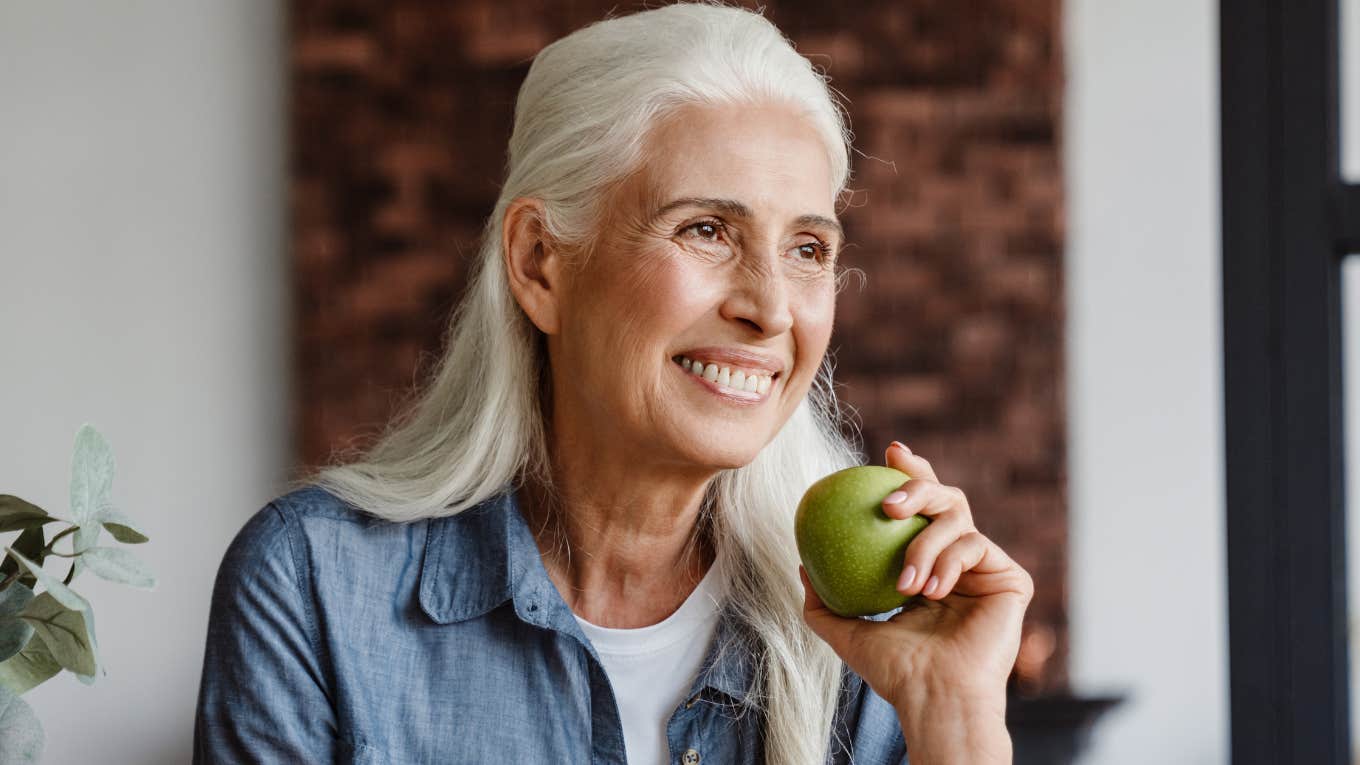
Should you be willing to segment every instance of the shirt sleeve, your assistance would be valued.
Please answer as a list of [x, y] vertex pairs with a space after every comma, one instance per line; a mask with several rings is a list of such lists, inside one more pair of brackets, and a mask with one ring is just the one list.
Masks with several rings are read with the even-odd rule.
[[902, 721], [898, 720], [898, 711], [855, 674], [850, 687], [858, 687], [851, 696], [850, 704], [846, 714], [846, 726], [849, 731], [850, 747], [855, 764], [907, 765], [907, 746], [902, 734]]
[[194, 732], [194, 763], [329, 762], [336, 757], [337, 739], [334, 709], [323, 670], [304, 568], [300, 529], [296, 520], [272, 503], [251, 517], [231, 542], [220, 565], [213, 590]]

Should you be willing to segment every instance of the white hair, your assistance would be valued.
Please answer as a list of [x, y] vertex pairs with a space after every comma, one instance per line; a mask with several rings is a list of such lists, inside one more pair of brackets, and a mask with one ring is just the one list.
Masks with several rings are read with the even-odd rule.
[[[443, 358], [415, 397], [363, 455], [324, 468], [306, 479], [373, 515], [399, 522], [456, 514], [532, 477], [551, 487], [544, 406], [550, 372], [543, 338], [512, 296], [505, 270], [501, 236], [507, 205], [520, 196], [542, 200], [544, 231], [561, 243], [587, 243], [605, 191], [640, 165], [649, 128], [676, 108], [691, 104], [782, 104], [798, 109], [823, 137], [831, 164], [834, 196], [840, 197], [849, 176], [850, 131], [842, 108], [823, 75], [760, 13], [709, 3], [681, 3], [596, 22], [547, 46], [537, 55], [518, 94], [505, 183], [486, 226], [465, 296], [451, 317]], [[757, 675], [745, 706], [763, 715], [767, 763], [809, 765], [825, 761], [842, 672], [841, 660], [805, 624], [791, 516], [805, 488], [827, 473], [862, 462], [856, 446], [840, 431], [845, 423], [832, 386], [833, 363], [825, 358], [807, 395], [773, 439], [750, 464], [720, 472], [706, 490], [703, 519], [730, 579], [727, 608], [746, 626], [749, 643], [722, 647], [749, 653]]]

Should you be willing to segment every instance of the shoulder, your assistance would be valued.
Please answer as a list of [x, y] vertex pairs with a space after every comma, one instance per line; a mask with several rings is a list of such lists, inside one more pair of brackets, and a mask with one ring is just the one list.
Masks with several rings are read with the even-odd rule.
[[326, 489], [316, 485], [307, 485], [284, 494], [272, 500], [260, 513], [273, 509], [282, 522], [315, 527], [355, 525], [361, 527], [392, 524], [344, 501]]
[[424, 534], [425, 520], [404, 525], [385, 520], [350, 505], [320, 486], [309, 485], [276, 497], [249, 517], [231, 541], [224, 556], [219, 576], [231, 573], [254, 574], [253, 578], [286, 576], [290, 580], [301, 583], [318, 562], [341, 564], [357, 561], [391, 560], [393, 555], [408, 552], [412, 533]]

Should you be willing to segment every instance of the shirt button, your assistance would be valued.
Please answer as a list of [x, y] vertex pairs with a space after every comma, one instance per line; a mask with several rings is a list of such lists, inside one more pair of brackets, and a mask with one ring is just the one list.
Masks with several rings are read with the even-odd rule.
[[683, 765], [699, 765], [700, 761], [700, 754], [693, 748], [686, 750], [682, 757], [682, 761]]

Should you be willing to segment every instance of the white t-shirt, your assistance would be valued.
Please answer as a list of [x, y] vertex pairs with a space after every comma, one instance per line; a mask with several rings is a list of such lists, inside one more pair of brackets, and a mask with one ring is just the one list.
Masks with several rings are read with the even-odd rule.
[[614, 693], [622, 724], [627, 760], [632, 765], [670, 762], [665, 726], [676, 709], [686, 698], [706, 655], [716, 629], [718, 613], [726, 582], [716, 560], [693, 592], [675, 612], [657, 624], [633, 629], [617, 629], [600, 627], [575, 617], [600, 657]]

